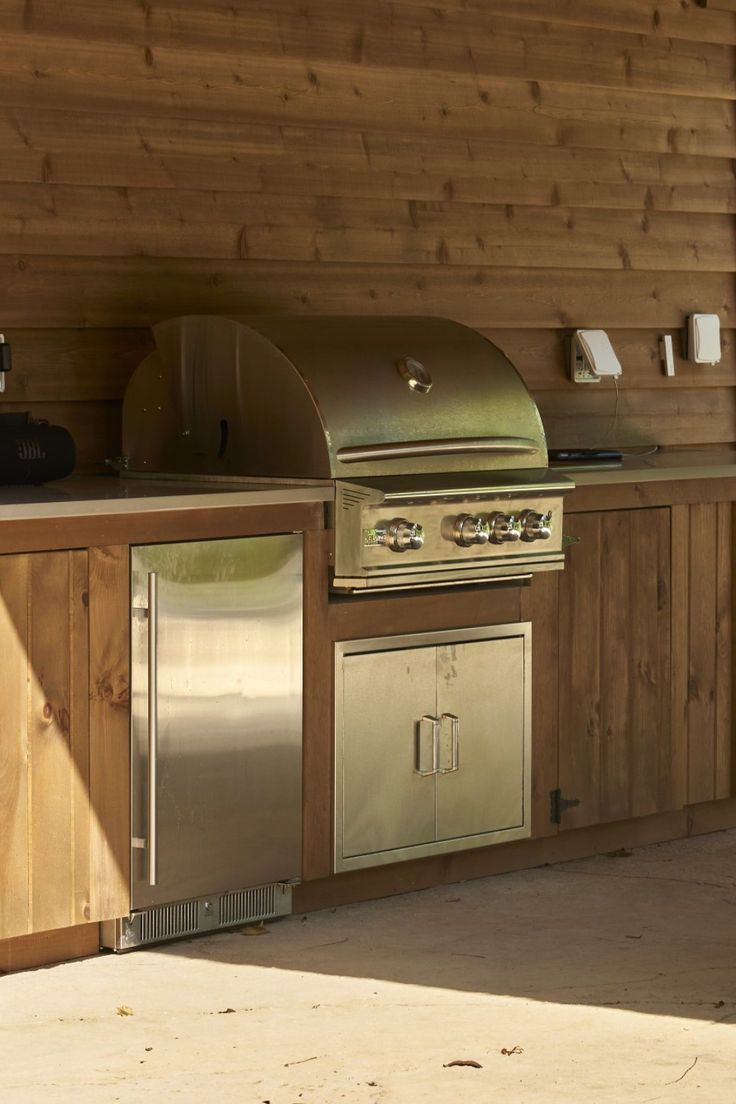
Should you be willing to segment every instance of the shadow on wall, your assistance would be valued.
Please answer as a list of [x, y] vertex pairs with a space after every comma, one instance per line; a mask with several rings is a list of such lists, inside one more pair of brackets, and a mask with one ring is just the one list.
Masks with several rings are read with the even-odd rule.
[[153, 952], [252, 967], [374, 979], [467, 992], [510, 996], [525, 1000], [629, 1009], [645, 1013], [736, 1023], [736, 830], [646, 848], [629, 855], [593, 859], [490, 878], [292, 918], [267, 925], [263, 938], [243, 938], [243, 929], [155, 948]]

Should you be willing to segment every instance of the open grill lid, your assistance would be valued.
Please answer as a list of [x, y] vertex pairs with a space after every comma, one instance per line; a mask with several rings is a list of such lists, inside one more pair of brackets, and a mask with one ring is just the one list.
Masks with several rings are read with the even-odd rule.
[[547, 453], [543, 427], [535, 404], [514, 367], [496, 346], [468, 327], [440, 318], [302, 317], [250, 318], [240, 321], [211, 316], [189, 316], [170, 320], [153, 327], [157, 349], [140, 364], [127, 387], [123, 409], [123, 449], [130, 471], [323, 479], [520, 469], [547, 469]]

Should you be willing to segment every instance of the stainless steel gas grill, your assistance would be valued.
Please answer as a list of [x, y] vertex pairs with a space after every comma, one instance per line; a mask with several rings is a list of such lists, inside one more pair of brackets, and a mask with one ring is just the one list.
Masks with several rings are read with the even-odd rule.
[[157, 349], [138, 367], [126, 392], [123, 413], [124, 464], [129, 472], [214, 477], [335, 482], [331, 584], [338, 591], [358, 592], [524, 578], [535, 571], [562, 568], [562, 493], [573, 486], [568, 479], [549, 477], [544, 431], [535, 403], [512, 364], [493, 344], [463, 325], [437, 318], [259, 318], [237, 321], [204, 315], [173, 319], [154, 327]]
[[[562, 568], [563, 493], [573, 484], [548, 474], [546, 441], [537, 408], [515, 369], [494, 345], [472, 330], [448, 320], [425, 318], [260, 318], [241, 321], [198, 316], [175, 319], [155, 326], [156, 349], [139, 367], [128, 385], [123, 408], [123, 467], [138, 476], [332, 484], [330, 586], [341, 595], [407, 591], [412, 588], [527, 580], [536, 571]], [[531, 626], [527, 623], [458, 628], [437, 623], [435, 631], [334, 641], [334, 699], [333, 870], [340, 871], [529, 836], [530, 830]], [[229, 874], [211, 885], [205, 832], [196, 830], [193, 844], [160, 828], [161, 885], [153, 888], [150, 874], [158, 790], [167, 798], [175, 767], [160, 765], [166, 788], [155, 782], [157, 709], [144, 675], [133, 665], [133, 700], [150, 703], [134, 715], [133, 738], [140, 768], [132, 780], [137, 823], [132, 852], [134, 916], [122, 924], [126, 939], [140, 942], [144, 916], [158, 934], [172, 907], [202, 926], [216, 926], [214, 896], [261, 902], [264, 889], [286, 909], [283, 884], [300, 876], [292, 861], [300, 843], [293, 796], [298, 793], [300, 751], [288, 759], [290, 791], [291, 836], [278, 850], [279, 828], [265, 815], [245, 834], [236, 815], [225, 817], [230, 849], [249, 858], [245, 866], [219, 863]], [[249, 706], [233, 729], [240, 734], [220, 766], [228, 777], [242, 768], [244, 794], [253, 767], [292, 740], [285, 702], [261, 702], [263, 687], [285, 684], [277, 647], [266, 663], [258, 646], [252, 661], [264, 665], [252, 684], [239, 657], [211, 665], [205, 641], [189, 651], [210, 677], [215, 670], [221, 700]], [[177, 808], [199, 808], [200, 761], [183, 747], [182, 732], [163, 706], [169, 727], [160, 744], [188, 782]], [[134, 623], [149, 656], [157, 656], [150, 567], [147, 598], [140, 573], [133, 578]], [[220, 699], [203, 695], [207, 709], [190, 727], [203, 757], [226, 718]], [[232, 622], [240, 607], [225, 598], [218, 608], [234, 639], [229, 654], [252, 638]], [[196, 852], [202, 857], [205, 883], [193, 882], [193, 874], [165, 857]], [[272, 600], [276, 638], [286, 636], [263, 563], [263, 597]], [[393, 703], [377, 724], [373, 702], [379, 684]], [[190, 705], [188, 692], [179, 701], [183, 717]], [[172, 545], [165, 555], [181, 560], [180, 548]], [[172, 594], [181, 595], [178, 576], [170, 581]], [[230, 577], [212, 561], [214, 578]], [[137, 561], [150, 563], [150, 550], [142, 549]], [[188, 753], [199, 773], [186, 773]]]

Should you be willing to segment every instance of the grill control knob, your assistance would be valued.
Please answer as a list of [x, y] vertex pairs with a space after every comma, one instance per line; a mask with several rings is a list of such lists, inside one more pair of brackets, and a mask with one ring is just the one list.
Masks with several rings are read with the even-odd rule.
[[468, 514], [461, 514], [455, 519], [453, 527], [453, 536], [456, 543], [463, 547], [485, 544], [490, 540], [490, 529], [488, 524], [480, 515], [472, 516]]
[[385, 544], [392, 552], [399, 552], [420, 549], [424, 543], [424, 533], [423, 526], [404, 518], [396, 518], [389, 522], [387, 529], [379, 536], [379, 543]]
[[506, 542], [514, 542], [520, 539], [521, 535], [521, 521], [514, 516], [501, 513], [493, 513], [489, 518], [490, 540], [497, 545]]
[[522, 538], [526, 541], [546, 540], [550, 538], [552, 533], [551, 527], [552, 513], [541, 514], [532, 510], [527, 510], [522, 513], [520, 519], [522, 530]]

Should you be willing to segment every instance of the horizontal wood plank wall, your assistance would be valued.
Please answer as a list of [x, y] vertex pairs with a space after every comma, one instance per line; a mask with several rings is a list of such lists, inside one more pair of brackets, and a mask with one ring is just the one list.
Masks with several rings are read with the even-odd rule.
[[[98, 469], [119, 451], [119, 402], [130, 371], [151, 346], [150, 324], [177, 313], [338, 312], [447, 315], [482, 329], [510, 355], [538, 397], [552, 445], [736, 442], [735, 246], [734, 6], [731, 0], [540, 0], [354, 0], [280, 0], [224, 5], [217, 0], [124, 4], [82, 0], [10, 4], [1, 41], [0, 277], [4, 288], [0, 323], [14, 345], [15, 366], [0, 410], [26, 409], [69, 426], [77, 439], [81, 468]], [[618, 397], [610, 383], [577, 389], [566, 380], [562, 335], [575, 325], [607, 327], [625, 367]], [[664, 379], [657, 360], [658, 335], [672, 332], [678, 352], [682, 317], [692, 309], [720, 313], [727, 347], [720, 367], [695, 369], [678, 358], [675, 379]]]

